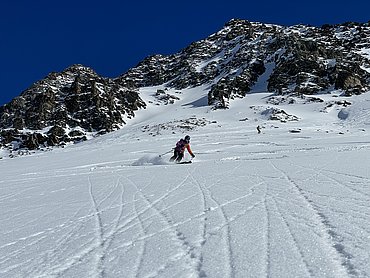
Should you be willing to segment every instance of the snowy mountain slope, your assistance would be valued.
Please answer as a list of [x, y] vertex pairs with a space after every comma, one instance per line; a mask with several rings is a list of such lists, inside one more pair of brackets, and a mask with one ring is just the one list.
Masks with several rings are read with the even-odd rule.
[[[324, 93], [330, 95], [323, 111], [329, 112], [340, 106], [345, 108], [351, 104], [351, 99], [336, 101], [330, 96], [335, 94], [349, 97], [366, 93], [370, 90], [370, 30], [369, 23], [348, 22], [343, 24], [315, 27], [303, 25], [289, 26], [281, 26], [236, 19], [231, 19], [222, 29], [202, 40], [194, 42], [177, 53], [168, 56], [158, 55], [147, 57], [136, 66], [116, 78], [101, 77], [90, 68], [80, 65], [74, 65], [59, 73], [52, 73], [26, 90], [18, 97], [0, 108], [0, 148], [4, 155], [12, 157], [51, 149], [55, 146], [62, 146], [83, 141], [99, 135], [119, 129], [137, 115], [138, 110], [143, 109], [148, 105], [168, 106], [180, 100], [185, 93], [192, 89], [194, 93], [203, 92], [191, 106], [208, 106], [213, 109], [229, 109], [237, 98], [249, 97], [250, 93], [267, 92], [275, 93], [265, 101], [274, 105], [274, 109], [268, 108], [264, 110], [265, 105], [252, 107], [255, 112], [264, 114], [268, 119], [286, 121], [299, 120], [298, 116], [286, 112], [280, 105], [289, 110], [293, 108], [293, 104], [309, 104], [326, 101], [321, 97]], [[158, 90], [150, 102], [144, 102], [139, 92], [155, 85]], [[340, 117], [345, 118], [348, 112], [344, 108]]]
[[[179, 98], [171, 105], [157, 105], [157, 90], [166, 88], [160, 86], [140, 88], [140, 94], [148, 109], [138, 111], [136, 117], [122, 129], [79, 144], [29, 156], [0, 160], [0, 277], [370, 277], [370, 229], [370, 194], [368, 164], [370, 152], [369, 128], [370, 94], [351, 96], [351, 106], [333, 105], [327, 108], [327, 102], [349, 100], [338, 93], [319, 95], [325, 102], [302, 103], [308, 99], [296, 98], [294, 106], [280, 99], [278, 105], [273, 104], [272, 93], [257, 91], [230, 103], [230, 109], [214, 110], [207, 105], [207, 87], [182, 90], [180, 94], [174, 89], [166, 90]], [[186, 134], [190, 134], [192, 149], [196, 155], [192, 164], [182, 165], [168, 163], [171, 154], [159, 155], [171, 150], [177, 140]], [[300, 121], [268, 120], [270, 115], [262, 112], [277, 107], [300, 118]], [[343, 108], [348, 117], [337, 117]], [[267, 87], [262, 78], [257, 88]], [[262, 134], [257, 134], [256, 125], [262, 126]]]

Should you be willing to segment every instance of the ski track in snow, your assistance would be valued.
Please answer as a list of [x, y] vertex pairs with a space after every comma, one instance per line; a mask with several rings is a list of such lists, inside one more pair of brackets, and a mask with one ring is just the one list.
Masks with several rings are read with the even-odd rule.
[[103, 242], [103, 227], [102, 220], [100, 214], [101, 214], [100, 210], [93, 193], [93, 186], [91, 181], [89, 177], [88, 182], [89, 180], [89, 192], [94, 213], [96, 226], [95, 231], [96, 241], [96, 245], [98, 250], [96, 252], [94, 275], [96, 277], [102, 277], [104, 273], [103, 264], [104, 257]]
[[[223, 239], [225, 263], [225, 267], [226, 273], [222, 277], [234, 277], [233, 268], [233, 257], [231, 245], [230, 240], [230, 228], [228, 218], [224, 210], [219, 202], [213, 195], [211, 190], [212, 186], [214, 186], [222, 180], [220, 179], [208, 187], [204, 183], [202, 186], [196, 179], [195, 181], [203, 193], [206, 212], [209, 210], [209, 206], [206, 205], [204, 192], [207, 192], [207, 196], [213, 202], [215, 206], [214, 208], [218, 211], [220, 216], [222, 219], [221, 225], [225, 227], [224, 230], [222, 239]], [[206, 227], [204, 227], [203, 240], [205, 243], [207, 234], [206, 233]], [[206, 223], [206, 217], [203, 222]], [[207, 182], [205, 178], [205, 183]]]
[[[181, 232], [173, 225], [173, 221], [166, 214], [164, 210], [161, 210], [156, 207], [157, 202], [153, 202], [137, 187], [136, 183], [131, 180], [129, 180], [136, 188], [142, 198], [147, 204], [147, 209], [155, 210], [155, 212], [163, 221], [165, 223], [163, 228], [170, 233], [170, 236], [178, 247], [180, 252], [179, 253], [179, 257], [185, 260], [186, 266], [190, 271], [194, 271], [194, 266], [197, 272], [193, 273], [195, 274], [200, 271], [199, 261], [197, 257], [194, 252], [194, 247], [186, 240]], [[165, 265], [160, 267], [155, 273], [158, 274], [169, 266]], [[135, 275], [137, 277], [137, 271]]]
[[[144, 263], [144, 256], [147, 247], [146, 240], [141, 241], [141, 245], [139, 253], [137, 257], [135, 265], [133, 269], [133, 277], [138, 278], [136, 277], [140, 277], [140, 273], [141, 267]], [[138, 197], [140, 190], [137, 189], [137, 191], [133, 196], [133, 205], [136, 217], [139, 222], [140, 225], [141, 235], [144, 236], [147, 234], [147, 230], [146, 226], [149, 224], [146, 225], [143, 221], [142, 218], [139, 214], [138, 208], [137, 207], [137, 203]], [[130, 184], [131, 183], [137, 188], [136, 184], [129, 180]], [[151, 180], [149, 184], [153, 181]], [[139, 196], [142, 198], [143, 198], [143, 196]], [[145, 188], [146, 187], [142, 188], [145, 189]]]
[[[202, 219], [203, 224], [201, 225], [200, 238], [198, 245], [198, 249], [201, 249], [206, 242], [208, 234], [207, 229], [207, 213], [210, 209], [211, 205], [209, 202], [213, 202], [213, 209], [217, 210], [222, 219], [221, 225], [224, 226], [224, 230], [225, 230], [223, 238], [225, 262], [225, 269], [227, 270], [223, 277], [234, 277], [232, 272], [232, 253], [230, 245], [230, 235], [228, 221], [224, 211], [217, 200], [213, 196], [209, 188], [204, 184], [200, 182], [192, 175], [190, 176], [199, 189], [201, 200], [203, 210], [205, 213]], [[200, 273], [200, 277], [207, 277], [207, 273], [203, 271]], [[200, 256], [200, 261], [203, 261], [203, 255]]]
[[[319, 219], [319, 224], [325, 228], [321, 229], [327, 234], [320, 236], [325, 240], [327, 244], [321, 244], [322, 247], [327, 246], [328, 251], [324, 252], [331, 255], [334, 263], [338, 262], [335, 267], [335, 277], [346, 277], [345, 273], [353, 275], [357, 274], [353, 266], [348, 259], [349, 255], [343, 249], [338, 246], [341, 246], [340, 243], [335, 241], [335, 233], [327, 218], [324, 213], [321, 212], [316, 205], [313, 204], [312, 200], [310, 200], [304, 192], [290, 176], [284, 171], [280, 169], [272, 162], [271, 163], [274, 169], [281, 172], [283, 176], [287, 181], [303, 198], [307, 204], [307, 208], [308, 207], [314, 211], [314, 217]], [[306, 268], [311, 275], [315, 273], [313, 271], [309, 266], [307, 262], [304, 258], [304, 254], [300, 251], [301, 256], [305, 263]], [[299, 246], [294, 234], [290, 231], [291, 236], [292, 236], [297, 247]], [[285, 222], [289, 229], [289, 225], [286, 219], [282, 216]], [[315, 218], [312, 220], [317, 222]], [[333, 251], [337, 251], [335, 255]], [[329, 246], [333, 248], [328, 248]], [[278, 213], [281, 215], [281, 212]]]
[[273, 273], [272, 274], [271, 266], [270, 264], [272, 260], [271, 257], [271, 247], [272, 249], [271, 242], [271, 213], [267, 203], [268, 200], [267, 195], [267, 186], [265, 183], [266, 189], [265, 188], [264, 203], [264, 208], [266, 213], [265, 224], [265, 230], [264, 234], [265, 242], [265, 249], [266, 257], [265, 255], [266, 269], [265, 271], [266, 277], [272, 277]]

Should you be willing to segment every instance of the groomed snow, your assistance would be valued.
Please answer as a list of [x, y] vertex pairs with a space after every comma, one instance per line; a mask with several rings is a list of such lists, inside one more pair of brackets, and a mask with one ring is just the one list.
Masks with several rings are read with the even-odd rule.
[[[299, 117], [301, 121], [284, 123], [266, 120], [259, 111], [250, 107], [268, 107], [265, 101], [269, 93], [249, 94], [245, 99], [232, 101], [230, 109], [213, 111], [205, 105], [206, 93], [199, 88], [182, 91], [181, 100], [167, 106], [150, 105], [121, 130], [77, 145], [29, 156], [0, 160], [0, 277], [249, 277], [370, 277], [370, 176], [369, 172], [370, 142], [370, 93], [351, 98], [352, 105], [346, 108], [347, 118], [338, 119], [339, 107], [321, 113], [324, 103], [287, 105], [280, 108]], [[191, 136], [191, 147], [196, 156], [191, 164], [178, 165], [168, 163], [171, 154], [166, 154], [185, 133]], [[203, 119], [208, 121], [207, 125], [188, 130], [172, 129], [173, 124], [185, 119]], [[142, 89], [146, 101], [151, 100], [157, 88]], [[256, 125], [262, 126], [262, 134], [257, 134]], [[339, 100], [331, 95], [326, 95], [322, 98]]]

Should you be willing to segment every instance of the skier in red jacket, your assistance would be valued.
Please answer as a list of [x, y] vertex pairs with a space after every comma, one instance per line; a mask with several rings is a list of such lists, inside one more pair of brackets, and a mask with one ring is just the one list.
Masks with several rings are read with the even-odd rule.
[[171, 162], [175, 161], [175, 159], [178, 164], [181, 161], [184, 156], [185, 149], [187, 149], [187, 150], [192, 157], [193, 159], [195, 156], [191, 150], [190, 145], [190, 136], [188, 135], [186, 135], [184, 139], [180, 139], [176, 144], [176, 146], [174, 150], [174, 154], [170, 159]]

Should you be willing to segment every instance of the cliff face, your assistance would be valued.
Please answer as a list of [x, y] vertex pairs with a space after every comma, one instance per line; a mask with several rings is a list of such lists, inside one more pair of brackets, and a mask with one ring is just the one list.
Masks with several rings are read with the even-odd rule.
[[101, 134], [115, 130], [123, 126], [126, 120], [134, 117], [134, 111], [140, 108], [145, 108], [145, 104], [140, 97], [137, 90], [131, 90], [118, 84], [111, 79], [100, 77], [92, 69], [79, 65], [75, 65], [60, 73], [51, 73], [44, 79], [36, 83], [8, 104], [0, 107], [1, 144], [4, 146], [17, 141], [16, 148], [36, 149], [41, 146], [51, 146], [86, 140], [90, 135]]
[[180, 89], [188, 87], [194, 87], [208, 83], [212, 85], [209, 92], [209, 104], [218, 107], [226, 107], [229, 100], [238, 97], [243, 97], [248, 93], [259, 77], [267, 68], [271, 71], [268, 82], [268, 91], [280, 94], [314, 94], [326, 92], [335, 89], [341, 89], [348, 95], [364, 93], [369, 90], [370, 70], [370, 29], [369, 24], [349, 23], [338, 25], [325, 25], [319, 28], [302, 25], [288, 27], [259, 23], [253, 23], [243, 20], [230, 20], [223, 29], [203, 40], [192, 44], [180, 52], [170, 56], [162, 56], [158, 55], [147, 58], [136, 67], [116, 79], [123, 84], [132, 84], [139, 87], [157, 85], [165, 83], [169, 87]]

